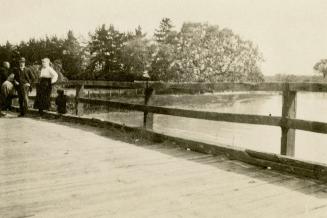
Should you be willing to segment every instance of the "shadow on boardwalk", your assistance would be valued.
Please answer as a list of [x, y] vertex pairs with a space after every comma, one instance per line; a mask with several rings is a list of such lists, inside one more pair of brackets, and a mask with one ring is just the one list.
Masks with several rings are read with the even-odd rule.
[[[133, 132], [127, 131], [123, 128], [119, 129], [113, 128], [101, 128], [78, 124], [74, 124], [54, 119], [49, 119], [45, 121], [55, 123], [73, 128], [81, 129], [85, 131], [92, 132], [100, 136], [106, 137], [138, 146], [168, 155], [176, 158], [180, 158], [201, 164], [203, 164], [229, 172], [245, 175], [249, 178], [249, 184], [253, 184], [255, 186], [256, 181], [261, 181], [265, 183], [281, 186], [290, 190], [299, 192], [319, 198], [327, 199], [327, 183], [325, 182], [303, 177], [292, 175], [288, 173], [275, 171], [260, 167], [254, 166], [235, 160], [231, 160], [223, 155], [216, 156], [195, 152], [179, 147], [178, 143], [172, 141], [156, 142], [152, 141], [140, 134]], [[38, 117], [32, 116], [33, 119], [40, 120]], [[237, 188], [233, 191], [239, 191]]]

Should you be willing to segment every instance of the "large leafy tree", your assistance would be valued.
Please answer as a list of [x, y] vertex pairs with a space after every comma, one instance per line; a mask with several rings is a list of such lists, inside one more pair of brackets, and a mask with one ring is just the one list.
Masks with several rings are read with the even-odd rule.
[[1, 65], [3, 61], [12, 61], [15, 51], [15, 48], [8, 40], [5, 45], [0, 45], [0, 59]]
[[60, 63], [62, 67], [61, 68], [60, 72], [64, 73], [68, 78], [73, 79], [77, 79], [77, 77], [82, 70], [81, 66], [82, 66], [83, 49], [77, 39], [74, 35], [72, 31], [68, 31], [66, 39], [62, 39], [55, 36], [38, 39], [32, 38], [26, 42], [22, 41], [17, 47], [16, 49], [20, 56], [26, 57], [28, 64], [40, 64], [41, 59], [45, 57], [50, 58], [52, 62]]
[[154, 37], [154, 38], [158, 43], [169, 44], [173, 44], [176, 36], [176, 31], [174, 31], [174, 27], [170, 18], [163, 18], [160, 23], [159, 28], [155, 30]]
[[323, 59], [321, 60], [314, 65], [314, 67], [313, 67], [316, 72], [323, 74], [324, 79], [325, 78], [327, 74], [327, 59]]
[[91, 60], [90, 65], [88, 70], [92, 73], [91, 77], [94, 79], [113, 79], [118, 78], [123, 66], [121, 63], [122, 49], [128, 38], [126, 34], [121, 33], [117, 30], [111, 25], [107, 29], [105, 25], [100, 26], [102, 27], [97, 28], [93, 34], [90, 34], [91, 40], [88, 45], [91, 56]]
[[143, 33], [141, 27], [137, 27], [134, 34], [129, 33], [129, 39], [124, 45], [122, 51], [122, 58], [121, 58], [123, 69], [123, 73], [131, 79], [138, 79], [142, 77], [143, 72], [150, 69], [150, 67], [153, 51], [154, 53], [155, 45], [151, 44], [150, 40], [146, 39], [146, 34]]
[[156, 47], [155, 51], [152, 56], [151, 68], [149, 73], [152, 80], [171, 81], [178, 81], [178, 74], [175, 68], [174, 69], [174, 64], [176, 56], [175, 51], [175, 46], [171, 44], [160, 43], [156, 45]]
[[[39, 61], [44, 57], [48, 57], [52, 60], [63, 64], [61, 69], [69, 79], [131, 80], [140, 77], [144, 71], [148, 70], [152, 80], [193, 82], [246, 81], [259, 82], [264, 80], [260, 69], [261, 55], [256, 47], [252, 42], [244, 40], [239, 36], [228, 29], [221, 29], [217, 26], [199, 23], [184, 23], [180, 31], [175, 31], [172, 22], [169, 18], [163, 18], [156, 30], [152, 40], [146, 37], [139, 25], [134, 32], [124, 33], [120, 32], [111, 25], [107, 28], [104, 24], [97, 28], [94, 33], [90, 33], [90, 39], [85, 46], [81, 46], [71, 30], [63, 40], [55, 36], [38, 39], [33, 38], [26, 42], [22, 42], [17, 45], [12, 45], [8, 42], [4, 45], [0, 45], [0, 60], [13, 60], [23, 56], [32, 64]], [[315, 65], [316, 70], [326, 75], [326, 60], [322, 61]]]
[[36, 62], [40, 63], [41, 59], [45, 57], [47, 57], [51, 59], [52, 60], [61, 59], [63, 50], [63, 46], [64, 40], [59, 38], [56, 36], [48, 37], [48, 36], [43, 39], [38, 39], [38, 40], [33, 38], [26, 42], [22, 41], [17, 47], [17, 50], [21, 56], [25, 57], [30, 64], [36, 63]]
[[155, 51], [152, 56], [151, 65], [150, 75], [153, 80], [158, 80], [167, 81], [176, 80], [177, 75], [175, 69], [171, 67], [174, 60], [175, 60], [176, 56], [175, 52], [177, 44], [177, 33], [174, 29], [172, 22], [169, 18], [163, 18], [160, 23], [159, 28], [155, 30], [154, 39], [156, 43], [156, 47]]
[[178, 41], [175, 50], [176, 57], [172, 64], [173, 67], [178, 75], [174, 77], [181, 81], [213, 82], [226, 81], [238, 82], [241, 81], [254, 81], [256, 82], [264, 80], [260, 70], [259, 65], [262, 59], [258, 49], [249, 41], [242, 40], [238, 35], [234, 34], [231, 30], [225, 29], [220, 30], [218, 26], [212, 26], [207, 24], [195, 23], [184, 23], [178, 36]]
[[77, 78], [82, 72], [84, 50], [77, 39], [74, 35], [72, 31], [70, 29], [67, 34], [67, 38], [64, 40], [63, 45], [63, 53], [61, 58], [62, 64], [62, 68], [66, 74], [66, 76], [70, 79], [77, 79]]

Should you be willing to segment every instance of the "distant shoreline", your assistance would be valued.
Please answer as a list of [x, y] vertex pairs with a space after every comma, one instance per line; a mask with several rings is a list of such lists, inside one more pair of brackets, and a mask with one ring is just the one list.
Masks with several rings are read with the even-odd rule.
[[322, 83], [327, 83], [327, 78], [324, 78], [320, 75], [311, 75], [313, 76], [307, 75], [303, 75], [285, 74], [275, 74], [277, 75], [269, 76], [264, 76], [265, 83], [266, 82], [303, 82]]

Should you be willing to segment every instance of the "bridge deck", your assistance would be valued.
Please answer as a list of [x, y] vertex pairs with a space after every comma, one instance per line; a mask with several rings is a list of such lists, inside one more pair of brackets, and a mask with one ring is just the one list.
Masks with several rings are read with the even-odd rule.
[[214, 157], [189, 151], [168, 147], [164, 145], [139, 146], [112, 139], [115, 135], [114, 131], [69, 124], [59, 123], [29, 118], [13, 118], [0, 118], [0, 217], [8, 218], [41, 217], [195, 217], [327, 217], [327, 185], [310, 180], [298, 178], [269, 170], [262, 169], [235, 161], [228, 160], [221, 156]]

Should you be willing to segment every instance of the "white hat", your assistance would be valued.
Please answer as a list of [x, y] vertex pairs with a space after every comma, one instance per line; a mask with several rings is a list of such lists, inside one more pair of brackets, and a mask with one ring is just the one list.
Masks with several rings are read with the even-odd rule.
[[50, 59], [48, 58], [44, 58], [43, 57], [42, 62], [45, 62], [50, 63]]

